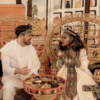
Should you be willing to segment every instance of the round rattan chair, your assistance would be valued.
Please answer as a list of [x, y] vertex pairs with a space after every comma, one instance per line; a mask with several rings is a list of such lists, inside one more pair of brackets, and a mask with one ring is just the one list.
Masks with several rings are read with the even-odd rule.
[[[4, 16], [0, 16], [0, 47], [1, 49], [4, 45], [12, 40], [16, 39], [16, 37], [14, 33], [15, 28], [20, 25], [24, 25], [29, 24], [32, 26], [32, 32], [33, 36], [32, 40], [32, 44], [35, 48], [37, 52], [37, 54], [39, 58], [41, 63], [44, 63], [45, 59], [46, 61], [47, 56], [45, 48], [45, 35], [46, 31], [45, 30], [41, 25], [39, 22], [39, 21], [33, 19], [33, 18], [25, 16], [15, 15], [8, 15]], [[15, 100], [29, 100], [30, 96], [29, 94], [28, 96], [27, 92], [25, 97], [23, 97], [23, 94], [25, 94], [25, 92], [23, 92], [23, 88], [22, 90], [18, 90], [16, 93], [15, 98]], [[40, 67], [39, 72], [41, 74], [45, 74], [45, 69], [42, 65], [42, 67]], [[19, 94], [20, 92], [20, 96]], [[27, 99], [26, 97], [27, 95]]]
[[[45, 50], [45, 34], [46, 32], [40, 24], [39, 21], [33, 19], [33, 18], [25, 16], [17, 15], [7, 15], [5, 16], [0, 16], [0, 48], [4, 46], [5, 44], [14, 39], [16, 39], [16, 37], [14, 33], [15, 28], [20, 25], [23, 25], [28, 24], [32, 25], [32, 32], [33, 36], [32, 40], [32, 44], [35, 48], [37, 52], [38, 56], [39, 54], [39, 58], [41, 62], [41, 63], [45, 60], [46, 56], [47, 56]], [[42, 50], [39, 50], [40, 49]]]
[[[48, 32], [48, 34], [46, 38], [46, 50], [48, 54], [48, 55], [50, 58], [51, 64], [56, 66], [57, 56], [58, 51], [59, 41], [63, 32], [64, 32], [64, 29], [68, 28], [74, 31], [79, 34], [79, 35], [83, 41], [87, 44], [87, 48], [88, 58], [90, 62], [89, 65], [89, 69], [92, 70], [94, 69], [93, 66], [94, 63], [100, 63], [100, 16], [96, 16], [91, 14], [71, 14], [73, 15], [66, 16], [60, 19], [53, 19], [55, 20], [52, 26]], [[54, 71], [56, 69], [55, 67]]]

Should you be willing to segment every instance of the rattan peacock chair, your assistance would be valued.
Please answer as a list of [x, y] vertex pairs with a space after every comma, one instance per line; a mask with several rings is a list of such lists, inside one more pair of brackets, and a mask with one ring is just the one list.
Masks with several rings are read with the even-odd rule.
[[[32, 44], [35, 48], [39, 57], [41, 64], [44, 63], [45, 59], [46, 61], [47, 56], [45, 48], [45, 40], [46, 40], [45, 36], [46, 32], [45, 30], [41, 25], [38, 20], [34, 19], [30, 17], [18, 15], [7, 15], [5, 16], [0, 16], [0, 48], [1, 48], [7, 43], [14, 39], [16, 39], [16, 37], [14, 33], [15, 28], [19, 25], [23, 25], [28, 24], [32, 25], [32, 34], [33, 32]], [[45, 73], [43, 65], [42, 64], [42, 68], [43, 69], [38, 71], [42, 74]], [[0, 57], [1, 59], [1, 55]]]
[[52, 27], [50, 29], [46, 38], [46, 48], [48, 55], [49, 55], [52, 66], [52, 70], [51, 68], [53, 74], [56, 74], [58, 69], [55, 67], [53, 66], [56, 66], [57, 57], [59, 41], [61, 37], [61, 35], [66, 27], [67, 28], [68, 28], [74, 31], [79, 34], [82, 40], [86, 42], [87, 46], [87, 48], [88, 58], [90, 62], [89, 65], [89, 69], [93, 72], [96, 67], [100, 68], [99, 63], [100, 65], [100, 39], [99, 41], [100, 37], [100, 16], [96, 16], [91, 14], [71, 14], [73, 15], [66, 16], [60, 19], [54, 19]]
[[[32, 39], [32, 44], [35, 48], [37, 52], [37, 54], [39, 58], [41, 63], [41, 67], [40, 66], [39, 73], [41, 74], [45, 74], [45, 65], [42, 65], [43, 64], [46, 62], [48, 64], [49, 64], [48, 59], [46, 52], [45, 43], [46, 37], [45, 39], [46, 31], [41, 25], [39, 21], [30, 17], [18, 15], [7, 15], [5, 16], [0, 16], [0, 47], [1, 49], [4, 45], [12, 40], [16, 39], [16, 37], [14, 33], [16, 31], [14, 31], [17, 26], [22, 25], [30, 24], [32, 27], [33, 38]], [[15, 100], [19, 100], [22, 99], [20, 100], [24, 99], [25, 100], [24, 96], [23, 98], [22, 96], [24, 92], [23, 91], [22, 93], [23, 89], [19, 90], [18, 90], [15, 97]], [[20, 93], [20, 95], [17, 94]], [[30, 97], [28, 94], [27, 95]], [[1, 56], [0, 58], [1, 60]]]

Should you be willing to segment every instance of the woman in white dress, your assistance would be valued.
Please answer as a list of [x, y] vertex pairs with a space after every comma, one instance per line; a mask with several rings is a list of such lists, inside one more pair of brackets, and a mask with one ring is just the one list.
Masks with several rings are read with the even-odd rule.
[[59, 46], [60, 52], [59, 50], [58, 56], [59, 58], [57, 62], [57, 66], [61, 68], [60, 69], [57, 74], [57, 75], [62, 77], [65, 78], [66, 82], [66, 84], [65, 91], [57, 96], [61, 100], [96, 100], [96, 98], [94, 97], [92, 92], [87, 92], [82, 90], [82, 86], [85, 85], [97, 85], [93, 79], [92, 77], [93, 77], [91, 73], [88, 68], [88, 64], [89, 62], [87, 58], [86, 47], [84, 43], [82, 42], [78, 34], [67, 28], [64, 32], [61, 37], [61, 41]]

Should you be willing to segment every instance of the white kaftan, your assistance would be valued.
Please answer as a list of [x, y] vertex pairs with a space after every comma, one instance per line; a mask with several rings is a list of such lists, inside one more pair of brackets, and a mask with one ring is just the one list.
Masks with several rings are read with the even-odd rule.
[[[88, 68], [88, 64], [89, 62], [87, 58], [86, 51], [85, 49], [81, 49], [79, 59], [81, 63], [81, 65], [78, 69], [75, 65], [76, 74], [77, 72], [77, 93], [76, 97], [73, 98], [73, 100], [97, 100], [95, 99], [97, 98], [93, 97], [93, 93], [91, 92], [87, 92], [82, 90], [82, 85], [97, 85], [95, 81], [92, 79], [92, 75]], [[67, 79], [67, 66], [66, 68], [65, 64], [59, 69], [61, 70], [59, 70], [57, 75], [63, 77], [66, 81]], [[72, 100], [66, 96], [65, 91], [57, 96], [60, 98], [58, 99], [63, 100]]]
[[[0, 50], [2, 54], [1, 61], [2, 59], [3, 75], [2, 79], [3, 85], [3, 89], [7, 88], [6, 87], [11, 85], [12, 86], [20, 88], [24, 88], [23, 87], [22, 81], [27, 77], [31, 75], [32, 73], [37, 74], [38, 74], [38, 70], [40, 67], [40, 62], [37, 55], [35, 50], [33, 46], [31, 45], [27, 45], [24, 47], [22, 47], [22, 46], [18, 44], [16, 40], [14, 40], [12, 41], [7, 44]], [[16, 68], [26, 67], [27, 66], [29, 70], [30, 68], [30, 71], [28, 75], [22, 75], [18, 74], [14, 75], [14, 72]]]

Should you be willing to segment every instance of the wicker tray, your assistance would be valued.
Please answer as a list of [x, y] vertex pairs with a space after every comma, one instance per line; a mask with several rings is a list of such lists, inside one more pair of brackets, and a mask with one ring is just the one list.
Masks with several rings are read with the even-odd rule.
[[[33, 76], [26, 78], [23, 82], [24, 90], [28, 93], [34, 95], [40, 95], [41, 96], [46, 95], [44, 96], [48, 95], [51, 95], [58, 94], [65, 90], [65, 86], [66, 82], [65, 79], [62, 78], [54, 75], [37, 75]], [[46, 78], [55, 80], [60, 79], [64, 81], [64, 84], [55, 88], [46, 89], [34, 88], [31, 87], [25, 84], [24, 83], [25, 81], [30, 79], [31, 78], [37, 78], [37, 77], [41, 78], [42, 77], [46, 77]]]

